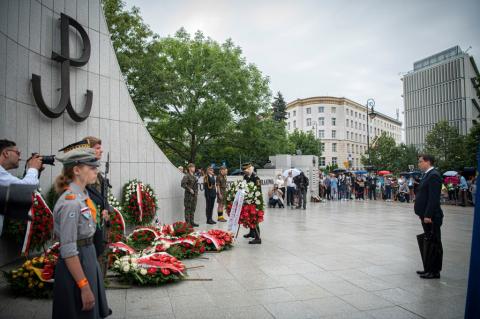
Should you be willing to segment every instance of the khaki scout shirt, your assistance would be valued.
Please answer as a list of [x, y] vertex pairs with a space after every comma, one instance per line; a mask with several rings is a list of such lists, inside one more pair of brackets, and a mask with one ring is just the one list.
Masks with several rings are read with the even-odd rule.
[[89, 207], [87, 205], [86, 200], [89, 198], [86, 192], [82, 190], [77, 184], [71, 183], [68, 189], [61, 195], [56, 204], [54, 210], [54, 232], [60, 243], [60, 254], [62, 258], [66, 258], [78, 255], [77, 240], [93, 237], [96, 229], [96, 224]]

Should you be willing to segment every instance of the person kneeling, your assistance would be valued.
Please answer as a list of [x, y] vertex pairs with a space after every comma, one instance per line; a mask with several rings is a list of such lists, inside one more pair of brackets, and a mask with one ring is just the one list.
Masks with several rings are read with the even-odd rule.
[[270, 190], [268, 194], [269, 198], [269, 207], [271, 208], [275, 208], [278, 203], [279, 208], [284, 208], [283, 199], [282, 201], [283, 193], [280, 189], [279, 189], [277, 184], [275, 184], [273, 188]]

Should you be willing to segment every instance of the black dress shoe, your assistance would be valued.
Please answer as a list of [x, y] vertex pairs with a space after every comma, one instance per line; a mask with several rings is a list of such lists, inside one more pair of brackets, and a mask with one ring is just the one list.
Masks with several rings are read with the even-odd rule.
[[208, 224], [213, 224], [211, 225], [216, 224], [216, 222], [212, 220], [208, 220], [207, 223]]
[[249, 233], [248, 233], [242, 236], [245, 238], [254, 238], [254, 236], [251, 232]]
[[427, 273], [426, 271], [420, 271], [420, 270], [415, 272], [419, 275], [423, 275]]
[[258, 239], [254, 239], [250, 241], [249, 240], [249, 244], [261, 244], [261, 240], [259, 237]]
[[440, 278], [440, 274], [438, 273], [432, 273], [430, 272], [420, 276], [420, 278], [425, 279], [438, 279]]
[[193, 222], [191, 226], [193, 227], [197, 227], [200, 225]]

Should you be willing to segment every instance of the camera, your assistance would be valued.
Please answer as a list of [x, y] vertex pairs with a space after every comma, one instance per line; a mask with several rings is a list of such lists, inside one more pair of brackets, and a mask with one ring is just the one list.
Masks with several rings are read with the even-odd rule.
[[[55, 166], [54, 165], [55, 159], [55, 155], [39, 155], [42, 159], [42, 164], [47, 165]], [[32, 157], [38, 154], [39, 153], [32, 153]]]

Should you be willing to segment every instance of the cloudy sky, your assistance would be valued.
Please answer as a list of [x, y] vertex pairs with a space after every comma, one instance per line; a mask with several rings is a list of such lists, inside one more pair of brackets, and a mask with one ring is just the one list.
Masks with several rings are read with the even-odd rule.
[[222, 42], [229, 38], [242, 48], [247, 61], [256, 64], [263, 73], [270, 77], [272, 92], [281, 91], [288, 102], [298, 98], [323, 95], [342, 96], [363, 104], [371, 96], [376, 102], [376, 109], [392, 117], [396, 117], [396, 109], [400, 108], [400, 120], [403, 107], [401, 75], [413, 69], [413, 62], [458, 44], [472, 54], [480, 66], [480, 0], [458, 0], [454, 1], [436, 0], [338, 0], [334, 1], [278, 0], [125, 0], [128, 8], [134, 5], [138, 7], [146, 23], [160, 36], [172, 35], [182, 26], [191, 34], [198, 30], [217, 41]]

